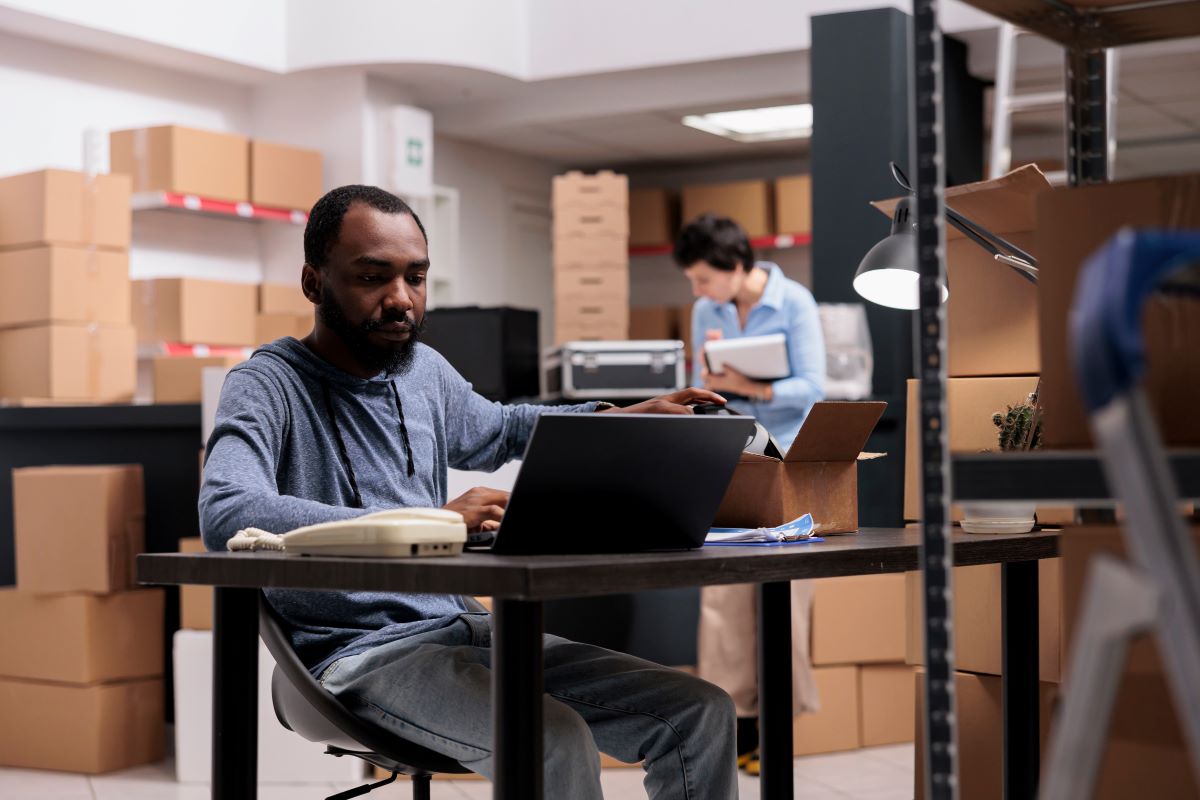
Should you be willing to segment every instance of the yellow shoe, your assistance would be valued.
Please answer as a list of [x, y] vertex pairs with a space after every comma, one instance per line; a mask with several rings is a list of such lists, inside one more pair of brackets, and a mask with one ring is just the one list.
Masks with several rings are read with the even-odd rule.
[[758, 749], [738, 758], [738, 767], [745, 770], [748, 775], [756, 777], [760, 775], [760, 759]]

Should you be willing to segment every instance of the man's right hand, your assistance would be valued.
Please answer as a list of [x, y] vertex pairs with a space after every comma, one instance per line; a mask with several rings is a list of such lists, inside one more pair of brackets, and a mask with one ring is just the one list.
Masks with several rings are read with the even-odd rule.
[[498, 528], [509, 499], [509, 492], [483, 487], [475, 487], [445, 505], [445, 509], [456, 511], [462, 515], [469, 531], [494, 530]]

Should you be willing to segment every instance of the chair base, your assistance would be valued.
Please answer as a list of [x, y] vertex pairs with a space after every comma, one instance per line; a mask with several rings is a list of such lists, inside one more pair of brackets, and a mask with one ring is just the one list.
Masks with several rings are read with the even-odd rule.
[[[398, 772], [392, 772], [391, 776], [379, 782], [364, 785], [330, 796], [325, 800], [347, 800], [367, 794], [375, 789], [395, 782], [399, 774]], [[431, 776], [427, 774], [411, 775], [413, 790], [412, 794], [413, 800], [430, 800], [430, 786]]]

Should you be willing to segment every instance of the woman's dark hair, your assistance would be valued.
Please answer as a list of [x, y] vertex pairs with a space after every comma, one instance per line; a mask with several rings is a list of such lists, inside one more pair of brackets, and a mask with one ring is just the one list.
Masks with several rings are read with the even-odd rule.
[[310, 212], [303, 238], [305, 259], [308, 264], [319, 268], [324, 266], [331, 250], [338, 239], [343, 218], [350, 207], [357, 203], [361, 203], [388, 214], [406, 214], [412, 217], [428, 244], [428, 239], [425, 229], [419, 218], [402, 199], [378, 187], [362, 185], [346, 185], [332, 190], [319, 199]]
[[685, 269], [700, 261], [706, 262], [716, 269], [734, 272], [739, 266], [748, 272], [754, 265], [754, 254], [747, 235], [740, 225], [731, 219], [710, 214], [705, 214], [686, 224], [680, 233], [674, 248], [674, 258], [678, 266]]

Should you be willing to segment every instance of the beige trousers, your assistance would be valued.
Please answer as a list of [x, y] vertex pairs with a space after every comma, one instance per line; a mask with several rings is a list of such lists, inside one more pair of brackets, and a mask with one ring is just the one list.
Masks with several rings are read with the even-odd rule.
[[[698, 641], [698, 676], [725, 690], [732, 697], [739, 718], [758, 715], [757, 628], [758, 593], [756, 584], [707, 586], [702, 588]], [[819, 711], [819, 701], [813, 677], [809, 650], [812, 597], [812, 581], [791, 581], [793, 715]]]

